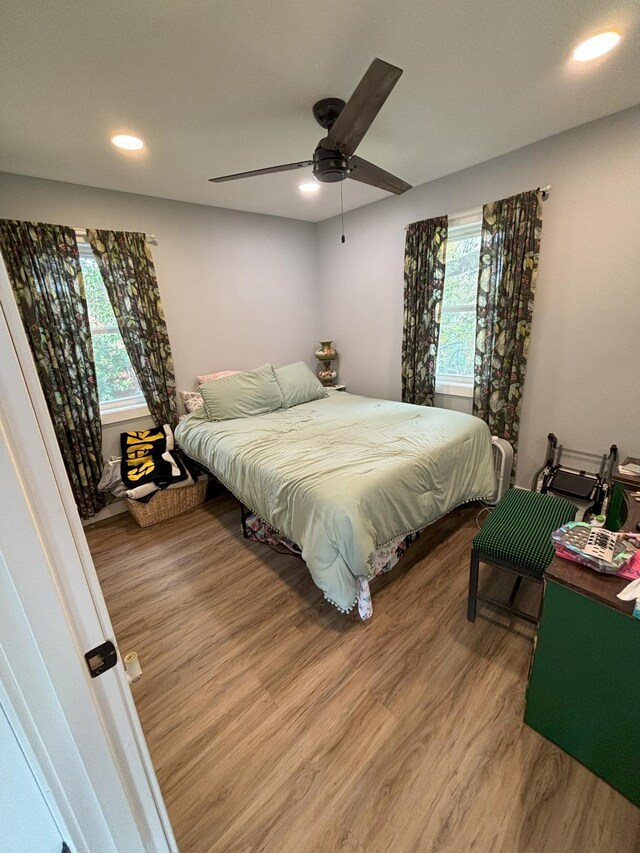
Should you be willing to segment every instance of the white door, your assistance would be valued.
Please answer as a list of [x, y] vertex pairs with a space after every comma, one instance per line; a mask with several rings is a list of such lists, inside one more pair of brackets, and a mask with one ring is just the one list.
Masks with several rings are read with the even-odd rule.
[[0, 264], [0, 523], [0, 685], [28, 740], [44, 778], [47, 798], [64, 823], [71, 853], [163, 853], [177, 849], [121, 661], [96, 679], [91, 679], [83, 654], [106, 640], [116, 641], [88, 549], [23, 330], [2, 262]]
[[27, 758], [16, 732], [10, 722], [0, 694], [0, 754], [2, 758], [2, 771], [0, 775], [0, 851], [19, 853], [61, 853], [63, 842], [63, 834], [52, 813], [36, 777], [36, 771]]

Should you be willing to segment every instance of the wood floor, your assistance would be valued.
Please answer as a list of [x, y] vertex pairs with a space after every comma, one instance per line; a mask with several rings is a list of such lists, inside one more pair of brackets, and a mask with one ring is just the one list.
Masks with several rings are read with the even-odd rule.
[[[86, 529], [122, 653], [138, 651], [145, 675], [132, 688], [181, 853], [261, 851], [284, 853], [474, 851], [616, 853], [640, 850], [640, 811], [579, 764], [522, 723], [525, 687], [532, 649], [532, 627], [483, 611], [473, 626], [465, 618], [468, 553], [478, 509], [458, 510], [431, 528], [390, 575], [373, 586], [374, 617], [366, 624], [340, 614], [322, 599], [302, 562], [240, 538], [238, 504], [223, 494], [193, 512], [141, 531], [127, 514]], [[486, 575], [494, 595], [503, 579]]]

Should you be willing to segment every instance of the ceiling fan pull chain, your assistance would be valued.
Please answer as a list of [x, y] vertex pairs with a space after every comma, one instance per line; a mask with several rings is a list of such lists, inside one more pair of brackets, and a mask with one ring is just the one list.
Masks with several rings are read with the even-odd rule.
[[343, 184], [344, 183], [340, 182], [341, 209], [341, 221], [342, 229], [341, 242], [344, 244], [346, 241], [344, 231], [344, 216], [343, 193]]

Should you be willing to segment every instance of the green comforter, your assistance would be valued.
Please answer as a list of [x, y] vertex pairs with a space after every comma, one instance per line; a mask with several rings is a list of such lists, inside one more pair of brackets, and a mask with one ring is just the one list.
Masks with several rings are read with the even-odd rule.
[[246, 505], [262, 519], [298, 545], [315, 583], [339, 610], [348, 611], [356, 601], [359, 575], [369, 578], [375, 551], [393, 539], [423, 527], [462, 503], [475, 498], [489, 498], [495, 489], [490, 434], [487, 425], [477, 418], [454, 411], [366, 398], [336, 391], [323, 399], [261, 416], [210, 423], [202, 411], [186, 416], [176, 428], [176, 439], [186, 453], [204, 465]]

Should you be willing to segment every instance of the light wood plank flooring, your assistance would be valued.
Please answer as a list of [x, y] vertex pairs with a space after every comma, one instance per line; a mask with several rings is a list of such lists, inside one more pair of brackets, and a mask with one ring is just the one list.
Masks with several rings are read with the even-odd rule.
[[[640, 811], [562, 751], [522, 724], [524, 695], [532, 648], [530, 626], [483, 611], [473, 626], [465, 618], [468, 555], [477, 509], [458, 510], [432, 527], [390, 575], [374, 584], [374, 618], [366, 624], [340, 614], [322, 599], [301, 562], [240, 538], [237, 503], [221, 494], [193, 512], [141, 531], [127, 514], [86, 529], [122, 654], [136, 649], [145, 674], [132, 688], [181, 853], [264, 851], [271, 853], [502, 851], [623, 853], [640, 850]], [[503, 578], [485, 576], [494, 594]], [[522, 590], [533, 599], [538, 591]]]

